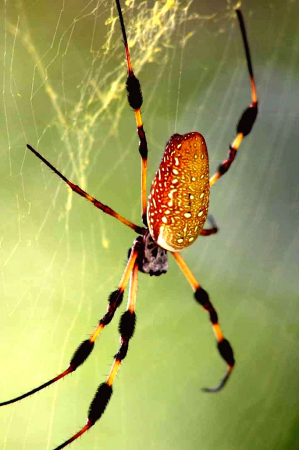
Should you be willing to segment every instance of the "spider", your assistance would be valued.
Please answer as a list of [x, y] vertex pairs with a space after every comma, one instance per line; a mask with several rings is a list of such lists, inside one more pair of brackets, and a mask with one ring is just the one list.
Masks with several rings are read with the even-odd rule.
[[[167, 252], [173, 256], [193, 289], [195, 300], [207, 311], [216, 339], [219, 352], [227, 366], [226, 373], [216, 388], [203, 388], [204, 392], [217, 392], [221, 390], [229, 378], [235, 364], [233, 352], [229, 342], [225, 338], [219, 325], [217, 313], [210, 300], [208, 294], [198, 282], [179, 252], [193, 244], [198, 236], [208, 236], [216, 233], [218, 229], [212, 217], [208, 216], [209, 196], [210, 187], [214, 185], [220, 177], [227, 172], [235, 158], [238, 149], [244, 137], [249, 134], [257, 116], [258, 104], [256, 88], [243, 18], [240, 10], [236, 9], [244, 45], [251, 85], [251, 103], [242, 114], [237, 126], [236, 136], [229, 148], [228, 156], [222, 163], [215, 174], [209, 179], [209, 162], [206, 144], [203, 136], [197, 132], [190, 132], [184, 135], [176, 134], [172, 135], [166, 145], [160, 165], [152, 182], [148, 199], [146, 193], [147, 159], [148, 152], [147, 142], [140, 110], [143, 100], [140, 83], [133, 71], [122, 12], [119, 0], [115, 0], [119, 18], [126, 56], [127, 74], [126, 88], [129, 106], [134, 110], [139, 140], [139, 152], [141, 156], [141, 205], [143, 226], [136, 225], [71, 182], [30, 145], [26, 146], [76, 193], [90, 201], [96, 207], [138, 233], [128, 254], [127, 264], [118, 286], [110, 295], [106, 312], [89, 338], [81, 343], [74, 353], [66, 370], [42, 385], [24, 394], [10, 400], [0, 403], [0, 406], [11, 404], [32, 395], [71, 373], [84, 363], [93, 350], [95, 342], [103, 330], [112, 320], [117, 309], [122, 302], [125, 289], [129, 283], [128, 301], [126, 311], [122, 314], [119, 325], [120, 339], [121, 343], [106, 381], [100, 384], [89, 408], [87, 421], [83, 428], [55, 449], [62, 449], [74, 441], [93, 426], [102, 415], [112, 395], [112, 386], [121, 364], [127, 354], [130, 340], [134, 333], [136, 318], [135, 313], [138, 271], [154, 276], [158, 276], [167, 272], [168, 267]], [[207, 218], [211, 224], [211, 228], [203, 228]]]

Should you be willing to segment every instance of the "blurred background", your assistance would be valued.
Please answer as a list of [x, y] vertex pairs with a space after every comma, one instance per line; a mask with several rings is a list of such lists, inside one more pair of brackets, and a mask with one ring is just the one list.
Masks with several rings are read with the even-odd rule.
[[[251, 50], [260, 103], [258, 119], [251, 134], [244, 140], [232, 169], [212, 188], [210, 208], [221, 230], [215, 237], [201, 238], [182, 254], [200, 283], [209, 292], [224, 332], [234, 348], [237, 364], [232, 377], [223, 392], [216, 395], [202, 394], [201, 387], [215, 387], [226, 369], [217, 352], [213, 333], [205, 312], [195, 303], [190, 287], [171, 257], [168, 275], [152, 278], [140, 274], [137, 304], [137, 328], [129, 352], [114, 384], [114, 395], [100, 423], [72, 445], [72, 449], [223, 450], [299, 449], [298, 266], [299, 234], [298, 133], [299, 65], [299, 2], [245, 0], [241, 3]], [[126, 72], [121, 34], [113, 1], [2, 1], [1, 12], [2, 105], [0, 109], [0, 187], [1, 209], [0, 236], [1, 303], [0, 351], [1, 401], [20, 395], [55, 376], [67, 367], [73, 351], [91, 332], [106, 311], [108, 294], [116, 288], [125, 266], [127, 251], [135, 238], [134, 232], [92, 207], [87, 201], [70, 193], [66, 185], [25, 148], [29, 142], [72, 181], [132, 221], [140, 224], [140, 162], [134, 115], [128, 106], [124, 86]], [[149, 148], [149, 183], [157, 168], [166, 142], [174, 132], [200, 131], [207, 140], [212, 174], [226, 155], [240, 115], [250, 101], [250, 87], [241, 35], [231, 1], [132, 1], [122, 2], [133, 64], [141, 81], [144, 98], [142, 110]], [[78, 371], [44, 391], [21, 402], [0, 409], [0, 449], [53, 449], [85, 425], [89, 404], [99, 384], [105, 380], [119, 344], [118, 327], [119, 311], [112, 324], [103, 331], [91, 356]]]

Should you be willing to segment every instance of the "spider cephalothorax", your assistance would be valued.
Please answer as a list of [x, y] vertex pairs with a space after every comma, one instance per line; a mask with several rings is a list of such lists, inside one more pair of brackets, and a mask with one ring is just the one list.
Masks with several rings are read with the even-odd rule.
[[153, 275], [158, 276], [167, 272], [168, 268], [168, 262], [167, 251], [155, 242], [148, 230], [143, 237], [143, 243], [140, 260], [138, 261], [139, 265], [139, 269], [141, 272], [149, 274], [151, 276]]
[[[151, 275], [159, 276], [166, 273], [168, 269], [168, 262], [167, 251], [158, 245], [153, 239], [148, 229], [145, 234], [136, 238], [136, 242], [137, 240], [140, 245], [138, 247], [138, 254], [137, 258], [138, 268], [140, 272]], [[128, 251], [128, 259], [130, 256], [132, 251], [132, 247]]]
[[136, 321], [136, 303], [138, 271], [157, 276], [167, 272], [168, 268], [167, 251], [173, 256], [186, 277], [194, 292], [194, 298], [208, 314], [216, 338], [218, 351], [228, 367], [218, 387], [204, 389], [205, 392], [217, 392], [225, 385], [235, 364], [232, 348], [224, 336], [218, 322], [218, 315], [209, 298], [208, 294], [197, 281], [179, 252], [194, 243], [198, 236], [208, 236], [218, 232], [213, 217], [208, 217], [212, 228], [204, 228], [208, 213], [210, 187], [216, 183], [219, 178], [227, 172], [235, 158], [238, 149], [244, 137], [249, 134], [257, 115], [257, 95], [243, 19], [240, 10], [236, 10], [240, 25], [251, 83], [251, 92], [252, 102], [242, 115], [237, 127], [237, 135], [230, 146], [228, 155], [213, 176], [209, 179], [209, 162], [206, 144], [202, 135], [196, 132], [190, 132], [183, 135], [175, 133], [167, 143], [161, 162], [151, 186], [148, 202], [146, 192], [147, 158], [148, 152], [146, 138], [140, 109], [143, 101], [140, 84], [133, 71], [123, 18], [119, 0], [116, 1], [125, 49], [127, 68], [127, 77], [126, 88], [128, 92], [128, 101], [135, 114], [139, 144], [139, 152], [142, 160], [141, 171], [142, 175], [141, 190], [142, 219], [145, 226], [136, 225], [71, 182], [38, 152], [31, 145], [26, 146], [75, 192], [89, 201], [96, 207], [135, 231], [138, 235], [128, 253], [127, 264], [117, 288], [109, 296], [107, 310], [90, 337], [82, 342], [74, 353], [66, 370], [42, 385], [18, 397], [0, 404], [2, 406], [16, 402], [37, 392], [73, 372], [84, 363], [93, 350], [95, 342], [105, 327], [109, 325], [122, 302], [125, 289], [130, 284], [126, 311], [122, 314], [119, 325], [120, 339], [120, 346], [114, 357], [114, 361], [106, 381], [101, 383], [90, 405], [86, 425], [78, 432], [54, 450], [59, 450], [71, 443], [93, 426], [103, 413], [112, 395], [112, 386], [121, 364], [127, 354], [130, 340], [134, 333]]

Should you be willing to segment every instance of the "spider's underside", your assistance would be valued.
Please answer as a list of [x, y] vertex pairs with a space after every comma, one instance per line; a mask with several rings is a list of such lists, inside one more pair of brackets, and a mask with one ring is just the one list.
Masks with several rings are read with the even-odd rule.
[[[140, 271], [146, 274], [158, 276], [167, 272], [168, 268], [168, 262], [167, 251], [156, 243], [148, 231], [144, 236], [141, 251], [141, 255], [138, 259], [138, 267]], [[130, 248], [129, 253], [130, 256], [131, 250]]]
[[135, 307], [136, 303], [138, 271], [157, 276], [166, 273], [168, 269], [168, 251], [173, 256], [194, 291], [194, 298], [208, 314], [216, 339], [219, 352], [227, 366], [227, 371], [216, 388], [205, 388], [204, 392], [218, 392], [226, 383], [233, 369], [235, 362], [232, 348], [224, 336], [218, 322], [218, 315], [211, 302], [207, 293], [198, 282], [179, 252], [195, 242], [198, 236], [210, 236], [218, 230], [213, 218], [209, 216], [211, 228], [204, 228], [208, 213], [210, 187], [214, 185], [220, 177], [227, 172], [234, 160], [238, 149], [244, 137], [249, 134], [257, 116], [258, 104], [256, 89], [244, 23], [240, 10], [236, 10], [241, 30], [250, 78], [252, 102], [242, 115], [238, 123], [236, 136], [229, 148], [228, 156], [220, 165], [217, 172], [209, 179], [209, 165], [207, 149], [203, 136], [196, 132], [191, 132], [183, 135], [175, 134], [168, 141], [159, 167], [152, 183], [148, 202], [146, 192], [147, 159], [148, 149], [140, 109], [143, 101], [140, 84], [133, 71], [120, 2], [115, 0], [121, 27], [125, 49], [127, 66], [127, 78], [126, 87], [128, 94], [128, 101], [135, 114], [141, 159], [141, 198], [143, 226], [136, 225], [71, 182], [37, 151], [29, 145], [26, 146], [75, 192], [89, 201], [97, 208], [134, 230], [138, 235], [129, 251], [127, 264], [117, 288], [109, 297], [107, 311], [99, 321], [97, 326], [89, 338], [83, 341], [74, 353], [66, 370], [42, 385], [24, 394], [10, 400], [0, 403], [1, 407], [23, 399], [41, 390], [73, 372], [84, 363], [93, 350], [95, 342], [103, 330], [112, 320], [117, 309], [122, 302], [125, 289], [129, 283], [128, 301], [126, 311], [122, 314], [119, 325], [120, 339], [120, 346], [116, 354], [109, 374], [105, 382], [101, 383], [90, 405], [86, 425], [78, 432], [59, 446], [55, 450], [64, 448], [92, 427], [102, 415], [112, 395], [112, 386], [121, 364], [127, 354], [130, 340], [134, 333], [136, 321]]

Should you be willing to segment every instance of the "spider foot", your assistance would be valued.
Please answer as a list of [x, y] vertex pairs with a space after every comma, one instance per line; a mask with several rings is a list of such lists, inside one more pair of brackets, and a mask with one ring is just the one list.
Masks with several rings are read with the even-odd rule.
[[217, 387], [213, 388], [203, 388], [202, 391], [211, 393], [218, 392], [224, 387], [229, 378], [234, 366], [235, 362], [232, 348], [228, 340], [224, 338], [218, 342], [218, 348], [219, 352], [222, 357], [226, 362], [228, 366], [227, 372], [226, 373], [222, 379]]
[[217, 387], [213, 388], [202, 388], [202, 392], [213, 393], [219, 392], [224, 387], [226, 383], [229, 378], [230, 374], [232, 370], [232, 367], [229, 367], [225, 375], [222, 379]]

